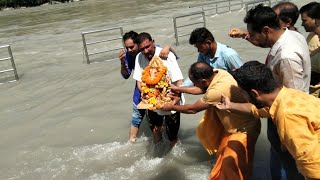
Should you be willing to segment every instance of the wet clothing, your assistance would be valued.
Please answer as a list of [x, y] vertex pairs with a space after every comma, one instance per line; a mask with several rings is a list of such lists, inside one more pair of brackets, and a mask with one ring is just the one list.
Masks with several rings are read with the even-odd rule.
[[[158, 127], [162, 126], [165, 121], [165, 125], [168, 137], [170, 141], [174, 141], [177, 140], [177, 136], [180, 125], [180, 114], [179, 112], [171, 111], [165, 111], [157, 110], [157, 109], [153, 111], [149, 110], [148, 109], [146, 114], [149, 120], [150, 126], [152, 130], [156, 127]], [[173, 83], [183, 79], [183, 77], [175, 56], [171, 51], [168, 55], [168, 56], [167, 60], [162, 60], [163, 64], [163, 65], [167, 67], [167, 73]], [[141, 82], [142, 71], [149, 65], [150, 61], [146, 58], [144, 54], [140, 52], [137, 56], [135, 62], [135, 71], [133, 77], [133, 78], [139, 82]], [[156, 47], [154, 56], [159, 56], [160, 52], [161, 52], [162, 48], [158, 47]]]
[[222, 93], [229, 97], [232, 101], [241, 103], [248, 102], [248, 98], [238, 86], [237, 83], [227, 71], [214, 69], [214, 71], [219, 71], [215, 75], [205, 94], [201, 100], [205, 103], [211, 105], [206, 111], [197, 129], [197, 134], [203, 146], [205, 147], [209, 154], [217, 153], [218, 160], [211, 173], [209, 179], [216, 180], [227, 177], [231, 179], [250, 179], [252, 172], [254, 152], [254, 146], [259, 135], [261, 126], [260, 119], [256, 118], [251, 115], [241, 114], [217, 109], [215, 105], [220, 102]]
[[144, 109], [139, 109], [136, 107], [138, 106], [133, 103], [132, 110], [133, 108], [131, 123], [131, 125], [137, 128], [139, 128], [140, 125], [142, 121], [144, 116], [145, 116], [146, 110]]
[[222, 138], [219, 148], [217, 152], [217, 160], [215, 165], [210, 173], [209, 180], [245, 180], [250, 179], [252, 173], [254, 154], [255, 145], [257, 140], [257, 136], [251, 136], [244, 133], [240, 133], [232, 134], [226, 133]]
[[149, 121], [149, 124], [152, 130], [155, 126], [160, 127], [162, 127], [163, 123], [164, 123], [167, 135], [168, 135], [168, 139], [171, 141], [177, 140], [177, 137], [180, 125], [180, 112], [176, 112], [175, 114], [167, 115], [159, 115], [155, 112], [150, 110], [147, 110], [147, 117]]
[[[167, 74], [168, 74], [170, 78], [172, 83], [176, 82], [180, 80], [183, 80], [183, 76], [179, 66], [176, 60], [176, 58], [175, 56], [171, 51], [168, 55], [168, 56], [167, 60], [162, 60], [163, 64], [163, 65], [167, 67]], [[146, 58], [144, 54], [140, 52], [136, 57], [135, 64], [135, 70], [133, 76], [133, 78], [139, 82], [142, 82], [141, 78], [142, 76], [142, 71], [149, 65], [150, 61]], [[175, 113], [174, 111], [169, 112], [171, 111], [154, 110], [160, 115], [167, 115]], [[162, 48], [158, 47], [156, 47], [154, 56], [159, 56], [160, 52], [161, 52]]]
[[[138, 128], [140, 125], [143, 118], [145, 114], [145, 110], [138, 110], [136, 106], [140, 103], [141, 100], [140, 95], [141, 94], [139, 88], [138, 90], [137, 82], [135, 82], [135, 86], [133, 96], [133, 110], [131, 120], [131, 125]], [[130, 55], [128, 51], [126, 51], [125, 58], [125, 65], [127, 69], [128, 74], [131, 75], [132, 71], [134, 70], [135, 64], [135, 60], [136, 56], [134, 56]]]

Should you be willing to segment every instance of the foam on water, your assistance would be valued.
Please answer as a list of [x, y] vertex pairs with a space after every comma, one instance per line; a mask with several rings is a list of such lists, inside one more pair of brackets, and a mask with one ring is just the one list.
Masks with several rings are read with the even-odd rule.
[[[175, 166], [175, 160], [185, 156], [185, 149], [181, 143], [178, 143], [171, 151], [165, 138], [160, 144], [153, 145], [152, 141], [145, 136], [140, 137], [136, 142], [132, 143], [113, 142], [104, 144], [95, 144], [86, 146], [61, 148], [49, 147], [41, 147], [40, 149], [33, 151], [22, 151], [17, 158], [22, 159], [19, 163], [14, 175], [13, 175], [7, 179], [83, 179], [90, 179], [94, 180], [107, 179], [149, 179], [163, 173], [163, 169]], [[186, 174], [192, 179], [192, 177], [200, 177], [198, 176], [204, 172], [198, 172], [206, 168], [200, 167], [197, 171], [190, 171], [186, 169]], [[192, 169], [196, 167], [188, 167]]]

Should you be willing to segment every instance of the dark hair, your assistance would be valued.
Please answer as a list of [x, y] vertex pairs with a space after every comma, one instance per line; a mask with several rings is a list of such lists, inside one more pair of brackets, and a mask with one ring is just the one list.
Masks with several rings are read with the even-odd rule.
[[204, 28], [197, 28], [193, 30], [190, 36], [189, 41], [190, 44], [193, 45], [197, 43], [203, 43], [208, 40], [209, 40], [213, 42], [215, 42], [215, 40], [211, 32], [207, 29], [203, 27]]
[[271, 9], [277, 10], [278, 9], [279, 11], [278, 18], [284, 22], [288, 23], [290, 18], [291, 20], [291, 26], [293, 26], [296, 22], [299, 16], [299, 12], [298, 8], [294, 3], [290, 2], [281, 2], [277, 4]]
[[310, 11], [312, 8], [314, 6], [320, 3], [317, 2], [311, 2], [301, 7], [299, 11], [301, 13], [299, 14], [306, 13], [307, 16], [310, 17]]
[[253, 31], [260, 33], [261, 33], [264, 26], [267, 26], [274, 29], [281, 29], [279, 22], [278, 16], [277, 15], [271, 7], [265, 6], [262, 4], [260, 4], [255, 7], [251, 9], [247, 12], [245, 19], [244, 17], [244, 22], [251, 25]]
[[319, 3], [315, 5], [310, 9], [309, 14], [310, 16], [309, 17], [313, 19], [320, 19], [320, 3]]
[[192, 64], [189, 70], [189, 75], [190, 79], [192, 79], [196, 81], [203, 79], [207, 79], [211, 78], [213, 74], [213, 70], [211, 66], [208, 64], [204, 62], [197, 62]]
[[239, 68], [233, 73], [232, 74], [234, 78], [237, 82], [240, 87], [246, 91], [249, 92], [253, 89], [258, 90], [264, 93], [269, 93], [273, 92], [276, 88], [280, 87], [279, 83], [277, 82], [273, 76], [271, 71], [266, 65], [261, 63], [257, 61], [249, 61]]
[[129, 39], [132, 39], [134, 43], [137, 37], [138, 37], [138, 33], [134, 31], [128, 31], [130, 32], [126, 32], [123, 36], [122, 38], [123, 42], [124, 42]]
[[151, 41], [152, 41], [152, 38], [150, 34], [145, 32], [141, 32], [143, 33], [140, 33], [136, 39], [136, 41], [134, 41], [134, 43], [139, 44], [146, 40], [147, 39]]

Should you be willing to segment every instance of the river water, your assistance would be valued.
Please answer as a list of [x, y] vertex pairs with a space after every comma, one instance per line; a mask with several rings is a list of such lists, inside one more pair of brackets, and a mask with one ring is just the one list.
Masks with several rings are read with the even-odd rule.
[[[17, 82], [1, 84], [0, 92], [0, 179], [108, 179], [112, 180], [123, 179], [198, 179], [207, 179], [214, 162], [214, 157], [210, 157], [199, 143], [195, 135], [195, 129], [203, 113], [203, 111], [195, 115], [182, 115], [179, 134], [180, 142], [169, 152], [167, 148], [167, 140], [155, 147], [152, 143], [149, 129], [145, 121], [142, 125], [138, 141], [132, 144], [127, 143], [132, 104], [133, 80], [122, 80], [119, 71], [119, 64], [117, 60], [86, 65], [80, 32], [122, 26], [125, 32], [130, 30], [149, 32], [159, 45], [172, 45], [180, 57], [179, 64], [185, 76], [189, 66], [197, 57], [197, 50], [188, 44], [187, 39], [181, 39], [181, 46], [175, 46], [172, 19], [173, 15], [198, 10], [187, 7], [202, 2], [198, 0], [161, 0], [151, 1], [143, 0], [119, 1], [103, 0], [87, 0], [71, 3], [10, 10], [0, 12], [0, 44], [11, 44], [20, 80]], [[207, 26], [213, 33], [217, 40], [231, 46], [238, 51], [244, 61], [255, 59], [262, 61], [269, 50], [257, 48], [246, 42], [229, 38], [226, 34], [231, 26], [244, 27], [242, 20], [245, 14], [243, 10], [216, 16], [207, 16]], [[269, 147], [265, 131], [265, 120], [256, 150], [254, 179], [270, 179], [268, 167]], [[195, 101], [202, 96], [186, 96], [187, 104]], [[8, 67], [8, 64], [0, 64], [1, 68]], [[0, 74], [2, 79], [13, 74], [8, 75]], [[0, 55], [7, 54], [1, 49]]]

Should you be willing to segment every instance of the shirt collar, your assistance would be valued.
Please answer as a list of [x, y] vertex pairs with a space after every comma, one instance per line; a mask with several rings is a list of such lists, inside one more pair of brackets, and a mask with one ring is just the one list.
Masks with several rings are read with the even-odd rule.
[[285, 43], [285, 39], [287, 38], [285, 38], [289, 32], [289, 31], [286, 27], [285, 31], [276, 42], [272, 47], [270, 51], [270, 55], [275, 56], [276, 53], [283, 43]]
[[219, 42], [215, 42], [217, 43], [217, 46], [215, 54], [213, 59], [216, 59], [220, 57], [221, 48], [222, 48], [220, 43]]

